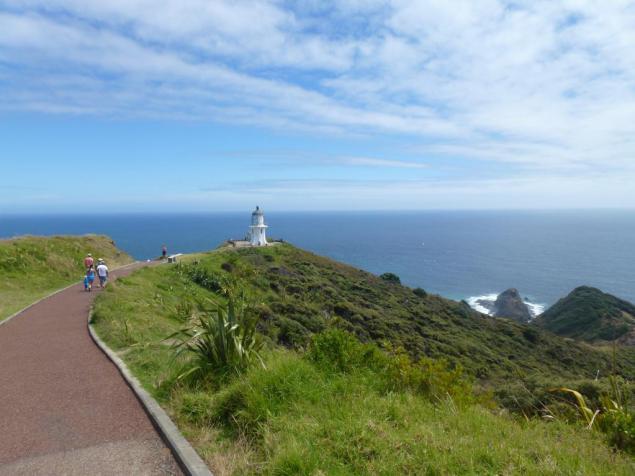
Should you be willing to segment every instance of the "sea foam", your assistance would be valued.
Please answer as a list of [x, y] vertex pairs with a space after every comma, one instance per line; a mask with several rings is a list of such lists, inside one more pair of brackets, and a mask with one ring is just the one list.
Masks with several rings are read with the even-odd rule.
[[476, 296], [470, 297], [466, 299], [467, 303], [475, 310], [484, 314], [491, 315], [494, 313], [477, 301], [484, 301], [494, 303], [497, 298], [498, 294], [485, 294], [487, 295]]
[[[499, 295], [495, 293], [477, 296], [473, 296], [466, 299], [466, 301], [472, 309], [487, 315], [493, 315], [493, 311], [482, 305], [479, 301], [484, 301], [492, 304], [492, 307], [498, 296]], [[544, 304], [530, 302], [526, 300], [523, 301], [527, 306], [533, 318], [544, 312], [545, 308]]]

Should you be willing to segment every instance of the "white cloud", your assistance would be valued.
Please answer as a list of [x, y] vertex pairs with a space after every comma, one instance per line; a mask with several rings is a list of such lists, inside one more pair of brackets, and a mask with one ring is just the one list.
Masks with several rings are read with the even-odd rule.
[[[623, 0], [510, 1], [502, 0], [390, 0], [369, 2], [356, 0], [319, 2], [168, 0], [158, 5], [150, 0], [0, 0], [0, 80], [3, 84], [0, 109], [117, 116], [141, 116], [253, 124], [331, 134], [397, 134], [424, 158], [429, 156], [505, 162], [554, 174], [571, 173], [583, 177], [596, 172], [633, 175], [635, 167], [635, 2]], [[350, 157], [349, 165], [397, 167], [420, 167], [417, 163]]]
[[[590, 176], [586, 178], [555, 178], [547, 176], [533, 176], [529, 178], [473, 180], [331, 180], [303, 179], [225, 183], [192, 193], [163, 195], [153, 202], [155, 206], [162, 204], [179, 209], [185, 207], [189, 210], [207, 210], [215, 204], [225, 204], [220, 209], [230, 207], [234, 210], [249, 208], [256, 202], [267, 203], [268, 208], [279, 210], [339, 210], [344, 202], [348, 210], [384, 209], [388, 210], [453, 209], [505, 209], [509, 208], [528, 209], [608, 208], [612, 208], [626, 199], [622, 206], [635, 201], [635, 192], [629, 179], [599, 176]], [[143, 202], [142, 196], [117, 197], [118, 203]]]
[[369, 167], [408, 168], [416, 169], [419, 168], [428, 168], [428, 165], [422, 163], [399, 160], [370, 158], [368, 157], [346, 157], [340, 159], [340, 162], [348, 165]]

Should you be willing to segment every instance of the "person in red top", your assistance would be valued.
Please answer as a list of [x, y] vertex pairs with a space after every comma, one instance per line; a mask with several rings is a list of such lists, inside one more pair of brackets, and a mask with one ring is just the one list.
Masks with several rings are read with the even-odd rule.
[[88, 269], [95, 264], [91, 253], [88, 253], [84, 261], [85, 268]]

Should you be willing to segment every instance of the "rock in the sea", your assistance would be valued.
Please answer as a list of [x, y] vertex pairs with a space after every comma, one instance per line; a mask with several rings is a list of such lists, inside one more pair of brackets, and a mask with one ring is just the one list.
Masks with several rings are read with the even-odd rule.
[[528, 307], [520, 295], [517, 289], [511, 288], [498, 295], [498, 296], [494, 304], [494, 311], [493, 315], [496, 317], [504, 317], [513, 319], [523, 323], [527, 323], [532, 319], [532, 315]]

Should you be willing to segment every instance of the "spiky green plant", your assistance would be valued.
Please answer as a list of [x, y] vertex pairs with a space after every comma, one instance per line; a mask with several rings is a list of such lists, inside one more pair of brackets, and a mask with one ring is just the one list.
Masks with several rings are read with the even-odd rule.
[[192, 357], [192, 364], [186, 371], [179, 375], [179, 380], [194, 374], [206, 375], [211, 374], [224, 375], [241, 373], [256, 361], [263, 365], [259, 352], [262, 347], [262, 342], [256, 331], [257, 317], [251, 315], [243, 295], [237, 295], [230, 289], [226, 289], [224, 293], [228, 299], [226, 304], [216, 304], [214, 309], [208, 310], [194, 315], [189, 326], [180, 330], [168, 337], [173, 343], [176, 358], [187, 355]]
[[581, 417], [585, 422], [588, 429], [592, 429], [600, 410], [596, 409], [595, 411], [588, 406], [584, 397], [581, 393], [573, 389], [561, 387], [551, 390], [569, 394], [573, 396], [576, 401], [575, 406], [579, 413]]
[[574, 407], [576, 408], [586, 424], [586, 429], [598, 429], [605, 433], [610, 444], [619, 449], [635, 454], [635, 418], [629, 408], [628, 395], [623, 389], [625, 383], [620, 381], [617, 376], [612, 375], [610, 379], [611, 385], [611, 394], [600, 397], [600, 407], [594, 410], [588, 405], [583, 395], [578, 391], [567, 388], [551, 389], [555, 391], [567, 393], [575, 397]]
[[624, 391], [625, 383], [615, 375], [612, 375], [610, 379], [611, 385], [611, 394], [603, 396], [600, 400], [603, 410], [603, 414], [599, 424], [600, 428], [607, 436], [609, 443], [632, 454], [635, 454], [635, 418], [630, 408], [630, 404], [628, 396], [628, 392]]

